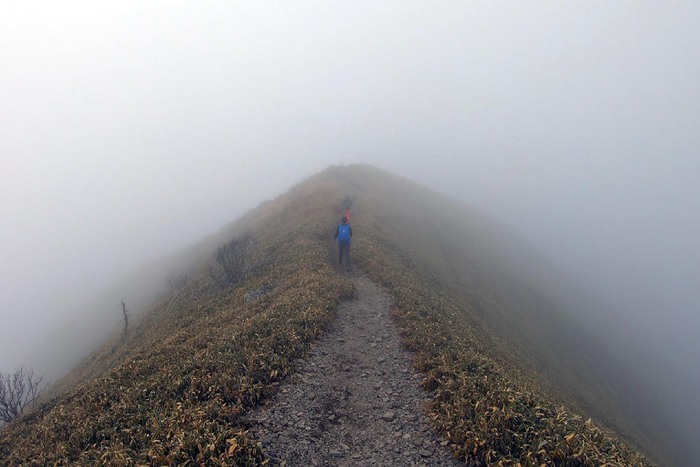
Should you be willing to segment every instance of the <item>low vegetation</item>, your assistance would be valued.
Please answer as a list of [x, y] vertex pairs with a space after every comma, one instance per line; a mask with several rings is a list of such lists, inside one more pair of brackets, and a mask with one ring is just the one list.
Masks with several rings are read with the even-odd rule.
[[[176, 288], [132, 328], [124, 341], [116, 338], [83, 364], [83, 382], [0, 431], [0, 456], [6, 464], [77, 465], [257, 465], [266, 463], [261, 444], [249, 435], [247, 417], [252, 409], [275, 391], [282, 380], [295, 370], [294, 361], [306, 354], [312, 344], [330, 325], [337, 305], [355, 294], [350, 280], [332, 271], [330, 241], [346, 194], [354, 196], [354, 258], [359, 266], [394, 297], [393, 315], [406, 347], [416, 353], [415, 365], [425, 374], [424, 386], [434, 394], [430, 414], [438, 431], [448, 439], [456, 455], [471, 464], [514, 465], [646, 465], [645, 458], [595, 423], [580, 416], [550, 394], [552, 388], [542, 383], [526, 360], [516, 357], [482, 315], [490, 313], [485, 301], [469, 301], [469, 294], [454, 294], [455, 284], [445, 279], [441, 263], [457, 247], [438, 243], [418, 227], [429, 206], [420, 206], [412, 191], [399, 195], [404, 183], [371, 168], [331, 168], [247, 215], [228, 243], [217, 249], [199, 274]], [[222, 264], [221, 253], [232, 254], [227, 265]]]
[[0, 421], [5, 422], [9, 422], [17, 418], [24, 413], [25, 409], [35, 403], [46, 388], [47, 384], [43, 382], [43, 376], [39, 377], [35, 376], [33, 370], [23, 367], [19, 367], [12, 373], [0, 373]]
[[423, 386], [433, 392], [432, 415], [436, 428], [448, 438], [457, 455], [471, 464], [483, 462], [489, 465], [514, 465], [521, 463], [532, 465], [642, 465], [646, 463], [643, 457], [593, 423], [590, 419], [586, 421], [548, 398], [540, 385], [494, 355], [489, 346], [494, 340], [485, 329], [480, 329], [466, 319], [463, 308], [446, 297], [436, 293], [403, 264], [386, 256], [380, 247], [382, 240], [370, 239], [362, 246], [369, 254], [356, 255], [372, 278], [392, 291], [396, 301], [393, 313], [400, 328], [405, 346], [417, 352], [416, 367], [426, 375]]
[[[305, 355], [310, 345], [328, 326], [339, 301], [353, 297], [352, 282], [333, 273], [328, 260], [328, 245], [318, 236], [333, 213], [328, 208], [306, 213], [303, 206], [281, 208], [289, 201], [304, 202], [298, 197], [268, 204], [259, 211], [255, 246], [248, 245], [244, 264], [249, 265], [245, 279], [222, 289], [221, 283], [212, 279], [209, 267], [175, 295], [165, 298], [143, 321], [133, 327], [126, 340], [115, 339], [85, 364], [103, 367], [103, 374], [48, 402], [24, 418], [8, 425], [0, 433], [0, 458], [8, 465], [19, 465], [29, 461], [34, 465], [258, 465], [265, 460], [259, 443], [249, 437], [246, 413], [270, 394], [293, 368], [293, 361]], [[266, 292], [254, 300], [245, 300], [246, 293], [262, 290]], [[294, 212], [285, 216], [286, 208]]]
[[[363, 190], [357, 202], [363, 206], [362, 215], [355, 218], [357, 237], [354, 259], [370, 277], [393, 295], [395, 302], [392, 312], [407, 348], [416, 352], [415, 366], [425, 374], [424, 387], [434, 393], [431, 411], [435, 426], [450, 442], [457, 455], [469, 464], [508, 465], [646, 465], [648, 460], [587, 417], [576, 415], [571, 409], [578, 401], [566, 400], [566, 394], [551, 396], [559, 389], [537, 372], [542, 354], [552, 366], [554, 349], [542, 348], [544, 336], [527, 333], [520, 321], [533, 320], [531, 326], [539, 324], [535, 312], [505, 296], [514, 292], [497, 288], [504, 283], [515, 289], [525, 287], [500, 271], [497, 248], [490, 244], [480, 217], [417, 186], [388, 178]], [[366, 177], [388, 177], [359, 167], [352, 170], [351, 184], [360, 187]], [[502, 338], [520, 331], [519, 342], [513, 346]], [[564, 317], [549, 315], [548, 320], [557, 321]], [[494, 314], [502, 323], [494, 323]], [[552, 368], [554, 375], [562, 368]], [[580, 382], [587, 384], [582, 374]], [[539, 305], [545, 309], [544, 299]]]

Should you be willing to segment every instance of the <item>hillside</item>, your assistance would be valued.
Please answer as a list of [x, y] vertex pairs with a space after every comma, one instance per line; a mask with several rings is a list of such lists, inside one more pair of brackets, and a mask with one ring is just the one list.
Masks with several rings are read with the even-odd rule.
[[331, 239], [342, 200], [348, 194], [353, 198], [354, 260], [363, 274], [388, 292], [394, 302], [391, 312], [405, 348], [415, 353], [414, 367], [424, 375], [423, 386], [433, 394], [428, 411], [434, 427], [460, 459], [470, 464], [514, 463], [557, 465], [648, 464], [647, 460], [620, 438], [649, 450], [649, 441], [595, 365], [609, 358], [591, 337], [578, 330], [573, 320], [538, 292], [527, 276], [518, 245], [485, 217], [419, 186], [366, 166], [332, 167], [255, 210], [227, 229], [223, 263], [211, 255], [196, 275], [159, 302], [131, 331], [126, 339], [116, 337], [84, 362], [73, 377], [80, 382], [0, 432], [0, 457], [12, 466], [27, 461], [37, 464], [125, 465], [194, 463], [254, 465], [264, 462], [266, 447], [250, 432], [250, 417], [261, 402], [272, 397], [295, 369], [294, 361], [307, 356], [314, 342], [331, 328], [339, 305], [357, 294], [352, 278], [332, 269]]

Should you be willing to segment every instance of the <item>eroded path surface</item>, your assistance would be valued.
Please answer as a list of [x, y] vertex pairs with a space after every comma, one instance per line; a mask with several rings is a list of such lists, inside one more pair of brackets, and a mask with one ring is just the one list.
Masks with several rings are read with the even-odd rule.
[[277, 397], [258, 410], [254, 417], [257, 422], [255, 429], [274, 465], [314, 466], [437, 465], [459, 465], [449, 450], [432, 431], [423, 410], [429, 395], [419, 387], [420, 377], [411, 370], [411, 354], [400, 349], [397, 332], [389, 317], [390, 297], [367, 278], [360, 275], [355, 277], [359, 299], [342, 304], [335, 327], [314, 349], [307, 360], [300, 363], [300, 370], [280, 391]]

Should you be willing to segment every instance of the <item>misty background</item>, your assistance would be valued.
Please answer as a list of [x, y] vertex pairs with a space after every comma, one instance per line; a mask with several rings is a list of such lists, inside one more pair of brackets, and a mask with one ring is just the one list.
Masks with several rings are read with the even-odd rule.
[[107, 4], [91, 2], [3, 2], [0, 6], [0, 275], [0, 372], [25, 364], [52, 379], [58, 378], [104, 337], [119, 332], [121, 299], [137, 313], [166, 288], [165, 278], [152, 273], [153, 283], [128, 281], [160, 260], [214, 233], [246, 211], [332, 164], [369, 163], [419, 182], [488, 213], [518, 233], [580, 285], [567, 296], [578, 319], [594, 329], [659, 395], [687, 442], [700, 440], [700, 338], [700, 184], [700, 5], [693, 1], [496, 2], [211, 2], [156, 1]]

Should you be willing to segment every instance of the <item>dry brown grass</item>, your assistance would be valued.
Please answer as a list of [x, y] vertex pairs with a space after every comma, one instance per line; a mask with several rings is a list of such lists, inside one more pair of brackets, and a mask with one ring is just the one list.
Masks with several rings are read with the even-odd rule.
[[[544, 347], [541, 334], [524, 328], [536, 326], [536, 313], [521, 304], [514, 306], [508, 294], [518, 297], [509, 287], [525, 287], [500, 271], [498, 245], [489, 244], [488, 228], [480, 217], [417, 186], [401, 187], [401, 183], [385, 175], [383, 182], [362, 191], [363, 213], [355, 219], [357, 233], [362, 231], [355, 246], [355, 260], [372, 279], [386, 288], [395, 298], [393, 313], [406, 347], [416, 352], [416, 367], [426, 375], [424, 384], [434, 395], [431, 411], [436, 428], [449, 439], [457, 455], [469, 464], [586, 466], [609, 465], [648, 465], [645, 458], [607, 430], [575, 413], [561, 401], [566, 397], [552, 397], [558, 388], [536, 371], [556, 359], [529, 359], [528, 355], [549, 357], [553, 349]], [[362, 185], [367, 169], [359, 167], [352, 170], [352, 183]], [[519, 333], [517, 342], [503, 340]], [[564, 321], [564, 317], [550, 316], [551, 320]]]
[[[116, 340], [90, 359], [91, 367], [105, 367], [103, 374], [44, 404], [30, 416], [8, 426], [0, 434], [0, 456], [5, 464], [60, 465], [166, 465], [257, 465], [265, 461], [259, 443], [249, 438], [245, 414], [273, 391], [279, 383], [293, 368], [292, 361], [305, 355], [310, 345], [331, 322], [337, 303], [354, 295], [351, 282], [331, 272], [326, 244], [320, 237], [335, 216], [325, 195], [312, 207], [300, 189], [286, 197], [266, 204], [250, 227], [256, 236], [255, 246], [249, 253], [251, 267], [243, 284], [222, 289], [211, 278], [207, 268], [187, 287], [149, 313], [126, 341]], [[244, 293], [267, 287], [270, 291], [258, 299], [245, 304]]]
[[[354, 295], [351, 281], [333, 272], [327, 246], [338, 218], [338, 207], [347, 193], [355, 198], [353, 257], [372, 279], [387, 289], [396, 298], [393, 314], [406, 347], [416, 352], [416, 365], [425, 375], [425, 387], [435, 392], [430, 413], [438, 430], [449, 440], [456, 454], [467, 462], [500, 465], [645, 465], [645, 459], [613, 436], [553, 400], [527, 364], [520, 365], [485, 317], [493, 290], [475, 280], [455, 285], [448, 280], [449, 258], [478, 275], [484, 258], [467, 250], [452, 256], [458, 247], [435, 230], [432, 214], [448, 207], [424, 198], [425, 193], [414, 186], [401, 196], [395, 192], [405, 184], [367, 167], [332, 168], [245, 216], [234, 230], [254, 235], [246, 263], [250, 266], [242, 283], [222, 288], [211, 279], [207, 267], [185, 287], [150, 311], [125, 342], [115, 340], [87, 361], [82, 373], [91, 377], [0, 432], [0, 458], [8, 465], [160, 465], [164, 464], [255, 465], [265, 462], [260, 444], [249, 436], [246, 416], [260, 401], [270, 396], [331, 322], [338, 303]], [[246, 293], [265, 288], [269, 292], [247, 303]], [[481, 293], [488, 296], [477, 302], [469, 299]]]

